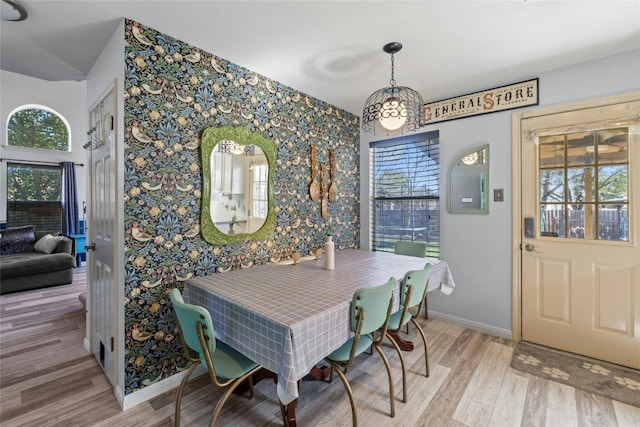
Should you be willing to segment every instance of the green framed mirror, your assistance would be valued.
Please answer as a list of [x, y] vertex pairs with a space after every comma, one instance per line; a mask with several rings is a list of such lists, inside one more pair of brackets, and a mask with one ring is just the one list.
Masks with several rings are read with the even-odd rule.
[[453, 213], [459, 213], [484, 214], [488, 213], [489, 191], [489, 144], [485, 144], [466, 151], [456, 158], [452, 164], [449, 172], [448, 205], [448, 212]]
[[275, 162], [275, 144], [261, 135], [241, 127], [224, 126], [216, 128], [212, 127], [204, 130], [201, 139], [201, 153], [203, 180], [203, 190], [201, 216], [201, 228], [204, 239], [209, 243], [221, 245], [242, 241], [257, 241], [267, 239], [275, 230], [274, 198], [273, 194]]

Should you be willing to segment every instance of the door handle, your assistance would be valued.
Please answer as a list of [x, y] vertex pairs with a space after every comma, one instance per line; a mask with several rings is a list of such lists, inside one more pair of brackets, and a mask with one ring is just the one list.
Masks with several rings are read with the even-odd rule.
[[85, 250], [90, 250], [95, 251], [95, 243], [91, 243], [93, 244], [87, 245], [85, 246]]
[[527, 250], [529, 252], [534, 252], [535, 250], [535, 246], [533, 244], [529, 243], [528, 242], [525, 246], [525, 250]]

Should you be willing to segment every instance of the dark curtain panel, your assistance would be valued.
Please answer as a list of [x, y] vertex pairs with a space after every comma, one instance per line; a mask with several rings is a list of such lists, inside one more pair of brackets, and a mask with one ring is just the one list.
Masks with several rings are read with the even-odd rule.
[[68, 235], [77, 234], [79, 227], [79, 212], [77, 194], [76, 183], [75, 166], [73, 162], [61, 162], [60, 165], [62, 173], [62, 192], [61, 196], [62, 216], [62, 235]]

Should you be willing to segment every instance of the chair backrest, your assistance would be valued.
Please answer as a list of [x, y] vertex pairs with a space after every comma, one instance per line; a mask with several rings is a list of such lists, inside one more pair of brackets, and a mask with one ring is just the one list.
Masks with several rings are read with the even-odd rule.
[[390, 310], [390, 304], [396, 279], [392, 277], [386, 284], [374, 287], [361, 288], [356, 291], [353, 296], [351, 306], [351, 330], [357, 333], [358, 323], [360, 314], [364, 309], [364, 320], [360, 332], [362, 334], [369, 334], [381, 328], [387, 322]]
[[[420, 304], [423, 300], [427, 287], [432, 266], [428, 262], [422, 270], [412, 270], [407, 272], [404, 277], [401, 285], [400, 294], [400, 305], [408, 307], [414, 307]], [[409, 301], [406, 300], [408, 292], [409, 286], [413, 287]]]
[[198, 306], [185, 303], [179, 290], [175, 288], [170, 291], [170, 296], [179, 324], [184, 343], [192, 350], [198, 353], [200, 359], [204, 362], [205, 353], [202, 348], [200, 339], [198, 333], [198, 325], [200, 323], [204, 334], [209, 337], [206, 341], [208, 349], [208, 353], [211, 354], [216, 350], [216, 344], [215, 333], [210, 314], [205, 308]]
[[397, 241], [394, 246], [394, 250], [395, 254], [412, 256], [416, 257], [420, 257], [424, 258], [426, 253], [426, 243], [421, 242], [417, 242]]

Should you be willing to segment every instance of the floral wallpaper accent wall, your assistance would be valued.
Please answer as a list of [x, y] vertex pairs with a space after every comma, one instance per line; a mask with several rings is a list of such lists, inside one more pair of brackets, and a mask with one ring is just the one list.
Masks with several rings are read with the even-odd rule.
[[[303, 255], [322, 245], [330, 220], [337, 249], [359, 246], [359, 118], [312, 97], [134, 21], [125, 21], [124, 137], [125, 175], [125, 393], [129, 394], [184, 369], [186, 364], [176, 331], [168, 294], [172, 287], [182, 288], [188, 278], [239, 268], [243, 265], [259, 265], [285, 258], [293, 248]], [[219, 246], [204, 242], [199, 230], [202, 183], [199, 143], [202, 131], [208, 127], [225, 125], [245, 127], [273, 141], [276, 147], [275, 194], [276, 230], [267, 240]], [[311, 144], [318, 148], [318, 164], [329, 163], [330, 150], [335, 150], [338, 168], [337, 182], [340, 192], [337, 202], [329, 204], [329, 218], [321, 218], [319, 202], [313, 202], [309, 196], [310, 173], [309, 160]]]

